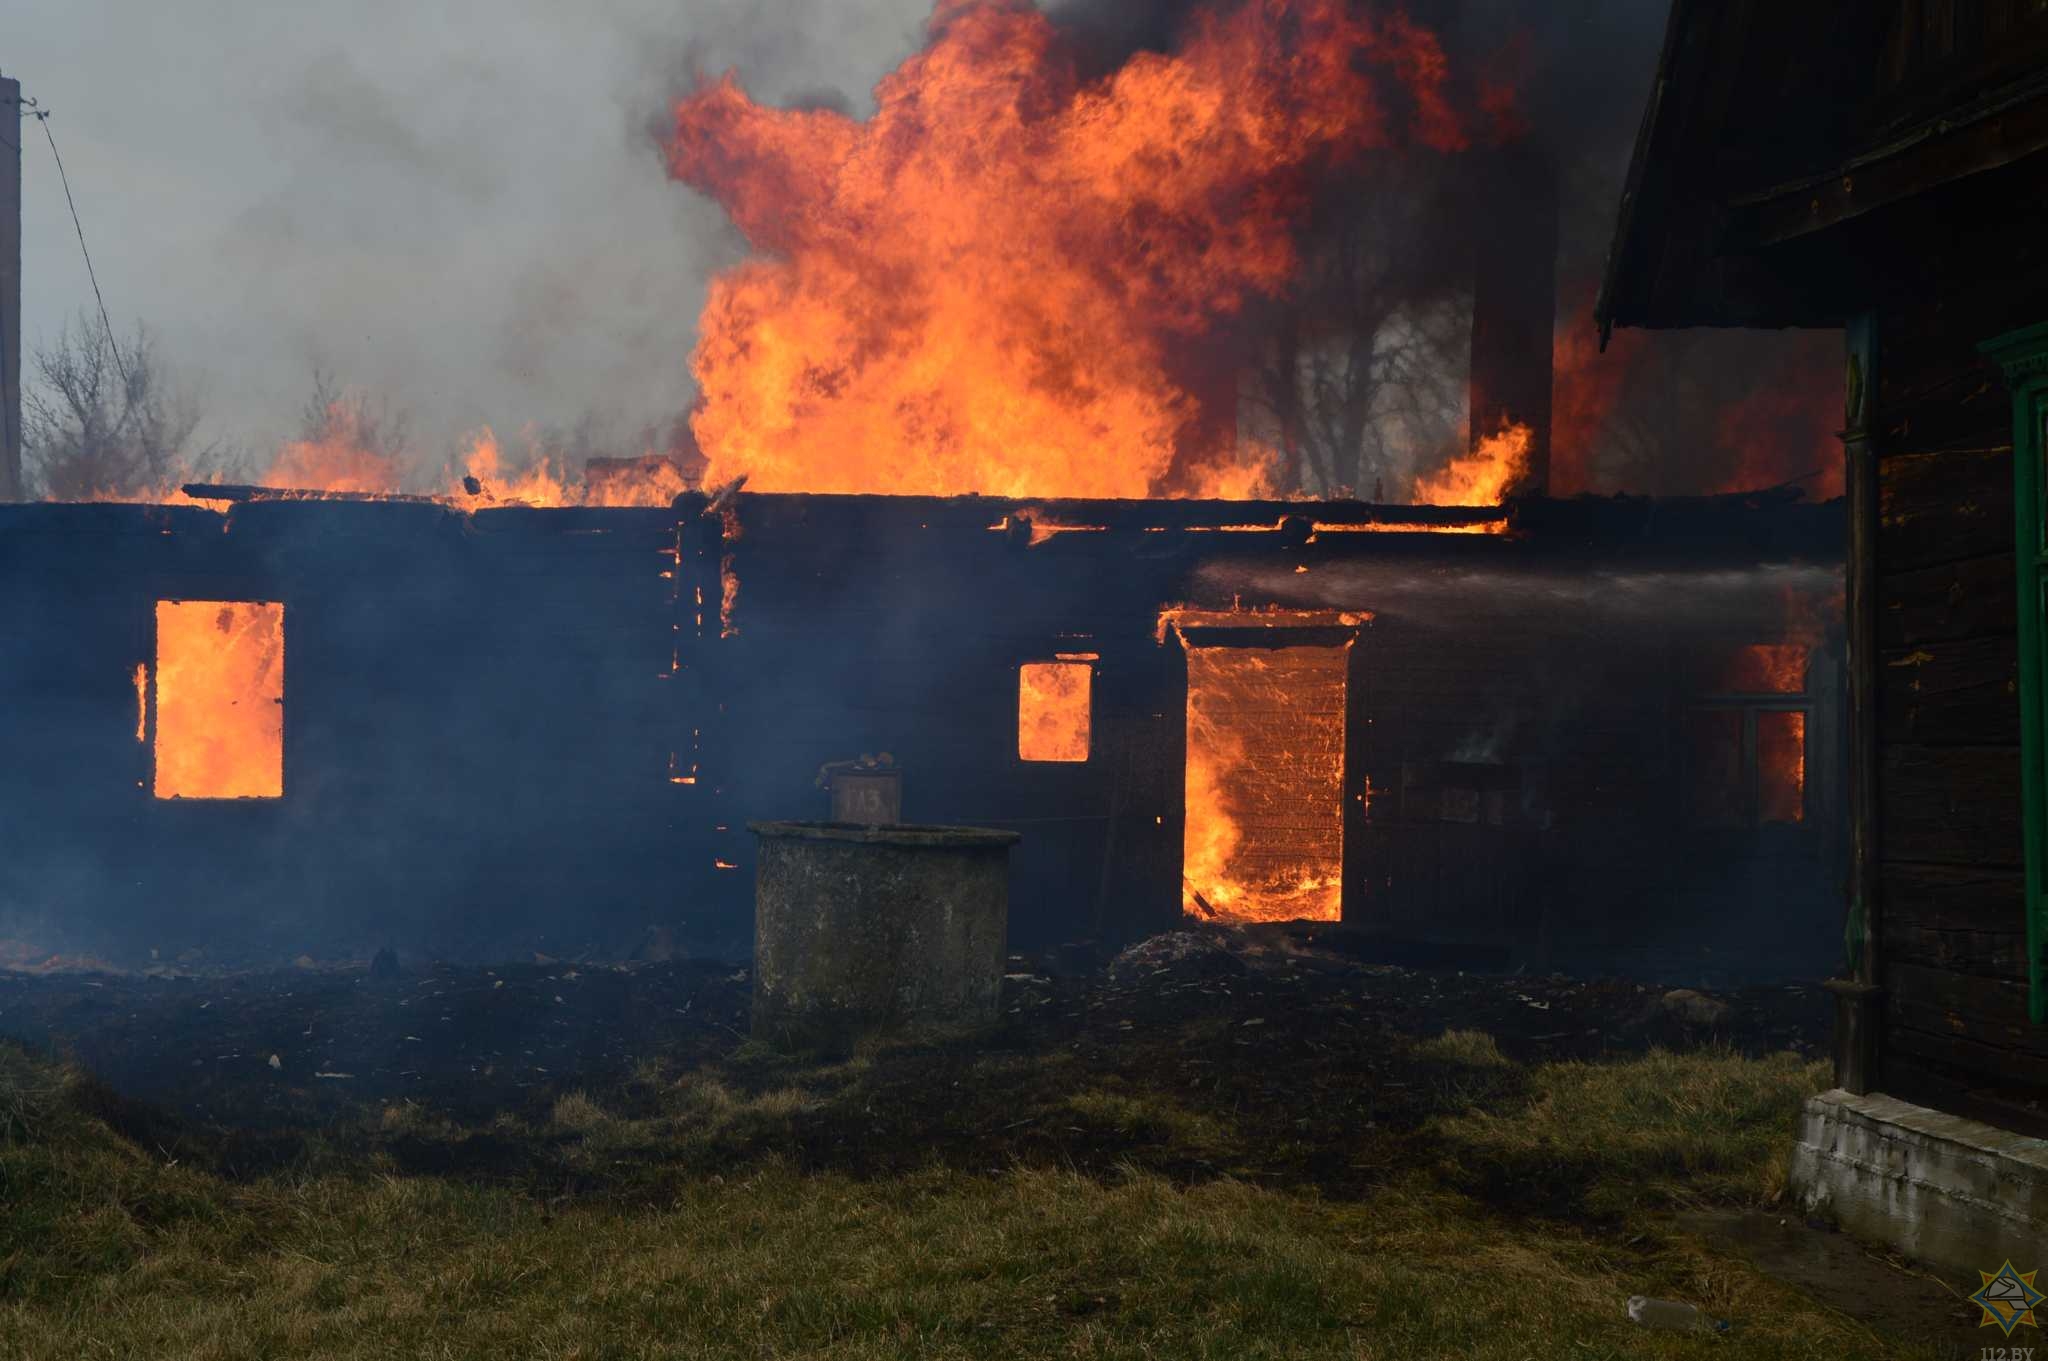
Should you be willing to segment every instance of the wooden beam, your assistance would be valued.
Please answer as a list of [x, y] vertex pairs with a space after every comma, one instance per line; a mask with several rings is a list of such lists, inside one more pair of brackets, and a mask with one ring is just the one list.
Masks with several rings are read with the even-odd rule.
[[1880, 859], [1878, 793], [1880, 676], [1877, 536], [1879, 524], [1878, 450], [1873, 436], [1876, 384], [1876, 321], [1867, 314], [1852, 323], [1847, 333], [1844, 448], [1849, 542], [1846, 569], [1850, 846], [1845, 944], [1851, 976], [1837, 984], [1836, 1083], [1857, 1096], [1870, 1092], [1882, 1065], [1877, 1042], [1882, 991], [1879, 982], [1880, 921], [1876, 885]]
[[1733, 204], [1721, 250], [1730, 254], [1754, 250], [1820, 232], [1863, 214], [1977, 173], [1995, 169], [2048, 150], [2048, 79], [2041, 79], [1966, 118], [1950, 112], [1910, 130], [1887, 145], [1850, 160], [1821, 177], [1769, 189]]

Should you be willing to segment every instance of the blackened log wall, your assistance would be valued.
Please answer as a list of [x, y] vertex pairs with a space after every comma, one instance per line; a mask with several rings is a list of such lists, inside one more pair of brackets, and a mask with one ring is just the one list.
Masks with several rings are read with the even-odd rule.
[[[1840, 924], [1824, 891], [1827, 742], [1816, 740], [1814, 825], [1699, 839], [1685, 827], [1673, 733], [1689, 697], [1680, 658], [1696, 646], [1771, 640], [1784, 628], [1784, 591], [1831, 593], [1829, 508], [1573, 503], [1518, 508], [1516, 535], [1309, 532], [1299, 506], [1061, 502], [1038, 517], [1092, 527], [1032, 543], [1015, 505], [996, 501], [742, 495], [726, 515], [688, 497], [673, 510], [454, 511], [428, 504], [256, 501], [232, 510], [84, 505], [0, 507], [0, 601], [12, 643], [0, 656], [0, 934], [62, 940], [66, 947], [334, 957], [377, 947], [476, 955], [628, 949], [658, 924], [690, 951], [742, 958], [751, 944], [752, 820], [824, 817], [819, 765], [886, 750], [903, 765], [908, 819], [1014, 828], [1013, 942], [1122, 941], [1180, 920], [1186, 656], [1159, 619], [1163, 606], [1370, 612], [1352, 656], [1346, 787], [1372, 806], [1346, 826], [1346, 920], [1364, 930], [1632, 960], [1681, 946], [1780, 972], [1820, 973], [1829, 960], [1787, 960], [1787, 920], [1823, 949]], [[149, 796], [149, 747], [134, 740], [133, 666], [151, 659], [154, 600], [275, 599], [286, 604], [285, 798], [260, 802], [166, 802]], [[1085, 763], [1023, 763], [1016, 753], [1017, 666], [1066, 653], [1095, 655], [1093, 747]], [[1444, 818], [1439, 766], [1457, 761], [1504, 802], [1463, 822]], [[1384, 519], [1374, 507], [1321, 505], [1317, 521]], [[1717, 604], [1703, 592], [1732, 578], [1748, 584]], [[729, 622], [719, 608], [727, 576], [738, 584]]]
[[2048, 1135], [2048, 1029], [2028, 1023], [2024, 941], [2011, 406], [1997, 370], [1976, 348], [2000, 334], [2048, 319], [2048, 249], [2039, 232], [2038, 209], [2048, 178], [2037, 163], [1982, 177], [1868, 226], [1866, 240], [1896, 259], [1878, 309], [1879, 587], [1878, 944], [1885, 1013], [1880, 1089], [1909, 1100]]
[[[452, 513], [433, 505], [258, 502], [224, 516], [204, 509], [104, 505], [0, 507], [0, 604], [10, 635], [0, 654], [0, 836], [0, 936], [21, 935], [94, 950], [205, 948], [215, 958], [363, 955], [388, 938], [419, 951], [484, 954], [632, 934], [673, 909], [681, 860], [665, 778], [670, 622], [675, 517], [666, 511]], [[270, 599], [285, 604], [284, 798], [242, 801], [157, 800], [150, 794], [150, 746], [135, 742], [133, 668], [153, 661], [153, 601], [169, 599]]]

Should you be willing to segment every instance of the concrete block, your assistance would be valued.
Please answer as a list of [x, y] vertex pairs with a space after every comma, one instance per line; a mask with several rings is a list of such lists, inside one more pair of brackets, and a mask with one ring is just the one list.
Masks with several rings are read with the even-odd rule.
[[968, 828], [781, 822], [748, 824], [759, 837], [752, 1033], [757, 1037], [804, 1048], [844, 1048], [866, 1032], [985, 1025], [997, 1016], [1006, 946], [1008, 852], [1018, 833]]
[[1802, 1114], [1791, 1166], [1791, 1188], [1809, 1212], [1829, 1215], [1847, 1231], [1974, 1282], [1976, 1270], [1994, 1270], [2009, 1257], [2022, 1272], [2048, 1266], [2048, 1140], [2025, 1136], [1879, 1094], [1857, 1096], [1838, 1088], [1809, 1099]]

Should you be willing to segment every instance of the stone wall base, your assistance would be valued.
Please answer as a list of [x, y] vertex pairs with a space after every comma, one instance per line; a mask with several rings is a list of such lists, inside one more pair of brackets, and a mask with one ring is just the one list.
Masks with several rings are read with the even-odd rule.
[[1808, 1211], [1831, 1216], [1847, 1231], [1973, 1281], [1975, 1270], [1994, 1271], [2009, 1257], [2021, 1272], [2048, 1267], [2048, 1140], [2024, 1136], [1878, 1094], [1858, 1096], [1836, 1088], [1809, 1100], [1802, 1114], [1791, 1166], [1791, 1188]]

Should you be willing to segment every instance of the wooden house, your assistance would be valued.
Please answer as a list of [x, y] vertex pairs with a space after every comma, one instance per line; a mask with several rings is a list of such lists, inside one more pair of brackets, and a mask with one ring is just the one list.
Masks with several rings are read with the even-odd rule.
[[[1834, 955], [1841, 769], [1840, 508], [1778, 495], [1521, 501], [1506, 507], [1432, 508], [1338, 502], [1074, 501], [689, 493], [663, 509], [460, 509], [440, 502], [202, 490], [210, 505], [0, 506], [0, 606], [16, 633], [0, 664], [0, 934], [102, 955], [362, 956], [386, 941], [415, 956], [621, 953], [657, 925], [690, 952], [743, 959], [752, 938], [753, 821], [826, 816], [821, 769], [888, 753], [906, 820], [1013, 829], [1011, 941], [1020, 951], [1088, 940], [1105, 949], [1193, 918], [1335, 923], [1459, 960], [1630, 972], [1689, 984], [1822, 975]], [[230, 744], [249, 752], [233, 770], [214, 760]]]
[[1809, 1106], [1795, 1162], [1801, 1193], [1851, 1226], [1934, 1262], [1993, 1270], [2008, 1252], [2025, 1271], [2048, 1240], [2048, 925], [2042, 893], [2048, 790], [2043, 781], [2043, 459], [2048, 407], [2048, 4], [2040, 0], [1830, 0], [1790, 5], [1754, 0], [1676, 0], [1624, 195], [1599, 310], [1602, 327], [1840, 327], [1845, 332], [1851, 853], [1835, 1089]]

